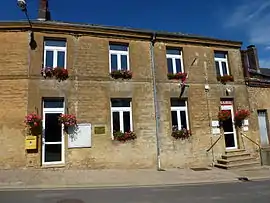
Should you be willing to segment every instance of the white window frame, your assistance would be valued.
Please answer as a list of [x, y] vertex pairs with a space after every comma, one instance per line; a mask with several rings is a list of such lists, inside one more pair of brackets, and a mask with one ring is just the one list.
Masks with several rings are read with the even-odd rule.
[[186, 116], [187, 130], [189, 130], [189, 119], [188, 114], [187, 101], [185, 101], [185, 106], [171, 106], [171, 112], [174, 111], [178, 112], [177, 113], [177, 116], [178, 130], [181, 130], [181, 117], [180, 112], [183, 111], [184, 111]]
[[112, 139], [114, 139], [113, 132], [113, 112], [118, 112], [119, 114], [120, 122], [119, 120], [120, 124], [120, 131], [123, 132], [124, 132], [124, 123], [123, 112], [129, 112], [130, 114], [130, 131], [133, 131], [132, 113], [132, 104], [130, 101], [130, 107], [112, 107], [111, 105], [111, 133]]
[[[182, 50], [179, 50], [180, 55], [172, 54], [166, 54], [166, 59], [172, 59], [173, 73], [174, 74], [178, 73], [177, 70], [176, 63], [176, 59], [180, 59], [181, 67], [181, 71], [183, 74], [184, 70], [183, 59], [182, 54]], [[165, 51], [170, 50], [175, 50], [173, 49], [168, 49]], [[168, 69], [168, 65], [167, 63], [167, 67]]]
[[[218, 62], [219, 66], [220, 76], [224, 76], [225, 74], [223, 72], [222, 66], [222, 62], [225, 62], [226, 64], [226, 69], [229, 76], [230, 74], [228, 63], [228, 55], [227, 53], [223, 53], [225, 54], [225, 58], [223, 58], [213, 57], [215, 58], [215, 62]], [[217, 53], [216, 51], [215, 53]], [[215, 65], [216, 67], [216, 64]]]
[[123, 55], [127, 56], [127, 70], [130, 70], [129, 61], [129, 46], [127, 45], [120, 45], [123, 46], [127, 46], [127, 51], [113, 50], [110, 49], [110, 44], [109, 46], [109, 64], [110, 64], [109, 68], [110, 68], [109, 72], [111, 73], [112, 70], [111, 65], [111, 56], [112, 54], [117, 55], [117, 70], [122, 70], [121, 63], [121, 56]]
[[[44, 44], [44, 56], [43, 67], [46, 68], [46, 52], [48, 51], [52, 51], [53, 53], [53, 65], [52, 69], [53, 68], [57, 67], [58, 57], [58, 52], [60, 52], [60, 51], [65, 53], [64, 69], [66, 69], [67, 61], [67, 47], [65, 46], [66, 47], [53, 46], [49, 46], [45, 45], [46, 41], [45, 39]], [[55, 41], [57, 41], [56, 39]], [[65, 43], [66, 45], [66, 42]]]

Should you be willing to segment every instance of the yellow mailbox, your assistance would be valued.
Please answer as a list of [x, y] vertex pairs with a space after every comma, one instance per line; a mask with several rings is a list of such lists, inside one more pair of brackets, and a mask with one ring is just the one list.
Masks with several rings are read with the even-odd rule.
[[26, 136], [25, 141], [25, 147], [27, 150], [36, 149], [37, 147], [37, 137], [35, 136]]

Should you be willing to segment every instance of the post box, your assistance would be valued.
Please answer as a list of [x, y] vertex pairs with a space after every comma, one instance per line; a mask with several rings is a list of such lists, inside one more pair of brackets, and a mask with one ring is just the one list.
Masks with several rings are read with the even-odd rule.
[[27, 150], [36, 149], [37, 147], [37, 137], [35, 136], [26, 136], [25, 141], [25, 147]]

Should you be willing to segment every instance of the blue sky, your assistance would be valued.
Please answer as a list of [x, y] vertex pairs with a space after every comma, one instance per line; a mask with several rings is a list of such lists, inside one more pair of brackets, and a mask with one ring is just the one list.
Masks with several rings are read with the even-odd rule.
[[[202, 35], [212, 37], [224, 39], [243, 41], [243, 48], [250, 44], [254, 44], [258, 47], [260, 62], [260, 66], [270, 68], [270, 0], [187, 0], [183, 1], [179, 0], [165, 0], [167, 1], [147, 0], [142, 1], [120, 0], [116, 1], [108, 0], [90, 1], [92, 0], [49, 0], [49, 5], [52, 15], [53, 20], [58, 20], [72, 22], [120, 26], [124, 26], [147, 29], [177, 32]], [[17, 0], [5, 0], [5, 7], [0, 11], [0, 20], [13, 20], [24, 19], [25, 17], [16, 6]], [[33, 19], [37, 17], [38, 4], [39, 0], [26, 0], [28, 4], [29, 16]]]

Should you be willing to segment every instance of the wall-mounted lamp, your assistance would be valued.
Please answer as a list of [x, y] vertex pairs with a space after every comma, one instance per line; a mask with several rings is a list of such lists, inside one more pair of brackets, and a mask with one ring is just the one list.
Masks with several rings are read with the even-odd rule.
[[24, 13], [27, 9], [27, 5], [25, 1], [26, 0], [18, 0], [17, 3], [18, 6]]
[[36, 44], [34, 39], [34, 35], [32, 29], [32, 24], [29, 18], [28, 12], [27, 9], [27, 4], [25, 0], [17, 0], [17, 6], [22, 10], [20, 11], [24, 12], [27, 18], [28, 22], [30, 26], [29, 37], [29, 44], [33, 50], [34, 48], [35, 50]]

